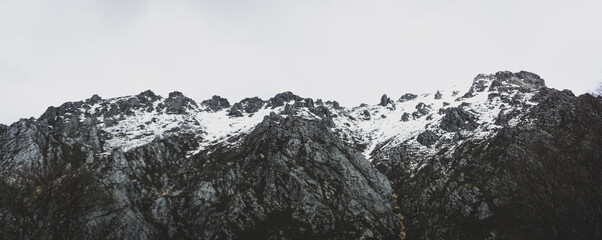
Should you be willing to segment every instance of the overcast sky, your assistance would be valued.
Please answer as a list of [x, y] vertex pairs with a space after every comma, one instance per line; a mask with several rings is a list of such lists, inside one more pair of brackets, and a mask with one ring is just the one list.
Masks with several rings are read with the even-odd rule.
[[290, 90], [304, 97], [338, 100], [345, 106], [355, 106], [362, 102], [377, 103], [381, 94], [386, 93], [395, 98], [407, 92], [432, 92], [459, 84], [468, 84], [479, 73], [492, 73], [502, 70], [535, 72], [545, 79], [549, 87], [572, 90], [579, 94], [593, 88], [602, 77], [602, 1], [573, 0], [569, 1], [482, 0], [350, 1], [307, 1], [246, 1], [238, 0], [192, 1], [92, 0], [54, 1], [0, 0], [0, 123], [9, 124], [23, 117], [39, 117], [48, 106], [57, 106], [67, 101], [83, 100], [96, 93], [105, 98], [136, 94], [149, 88], [161, 95], [177, 90], [200, 102], [215, 94], [227, 97], [231, 103], [246, 97], [258, 96], [265, 99], [283, 91]]

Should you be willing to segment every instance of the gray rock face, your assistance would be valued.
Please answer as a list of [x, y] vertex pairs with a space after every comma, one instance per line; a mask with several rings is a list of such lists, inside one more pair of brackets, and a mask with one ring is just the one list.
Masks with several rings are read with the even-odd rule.
[[288, 102], [293, 101], [300, 101], [304, 99], [296, 95], [289, 91], [286, 92], [280, 93], [275, 96], [268, 101], [268, 105], [272, 107], [273, 108], [283, 106]]
[[402, 115], [401, 120], [404, 122], [408, 122], [410, 119], [410, 114], [406, 112], [405, 111]]
[[[0, 193], [0, 237], [8, 239], [45, 239], [56, 238], [60, 239], [83, 238], [90, 235], [90, 231], [101, 231], [103, 226], [94, 224], [88, 225], [84, 230], [86, 219], [114, 210], [105, 192], [105, 188], [97, 183], [98, 174], [83, 167], [86, 162], [92, 162], [97, 159], [92, 148], [76, 141], [68, 142], [64, 135], [53, 135], [48, 127], [43, 125], [38, 125], [34, 119], [23, 119], [0, 132]], [[91, 212], [91, 207], [98, 207], [95, 212]]]
[[363, 113], [364, 116], [369, 117], [371, 116], [370, 112], [368, 110], [364, 110]]
[[545, 82], [541, 77], [536, 74], [529, 72], [523, 71], [521, 71], [515, 74], [518, 78], [520, 78], [521, 79], [528, 84], [529, 84], [535, 89], [539, 89], [545, 87], [546, 87]]
[[245, 115], [238, 109], [240, 108], [236, 107], [233, 106], [229, 111], [228, 116], [237, 117], [242, 117]]
[[437, 142], [437, 141], [439, 138], [439, 136], [435, 133], [432, 131], [428, 130], [421, 133], [417, 136], [417, 141], [421, 144], [425, 146], [430, 146]]
[[394, 103], [385, 93], [381, 98], [379, 105], [382, 106], [386, 107], [388, 104], [392, 104]]
[[341, 109], [341, 108], [340, 104], [336, 101], [327, 101], [326, 104], [328, 105], [332, 105], [334, 109]]
[[502, 82], [510, 82], [517, 83], [521, 82], [528, 87], [533, 89], [537, 89], [545, 87], [545, 81], [535, 74], [529, 72], [523, 71], [516, 73], [506, 71], [504, 72], [499, 72], [495, 74], [495, 79]]
[[483, 74], [480, 74], [475, 77], [472, 85], [468, 92], [461, 98], [470, 98], [474, 96], [475, 92], [482, 92], [486, 90], [491, 91], [507, 93], [516, 90], [523, 92], [532, 92], [545, 87], [545, 81], [537, 75], [529, 72], [523, 71], [517, 73], [513, 73], [508, 71], [501, 71], [494, 74], [487, 75]]
[[461, 108], [453, 107], [445, 109], [445, 115], [442, 119], [440, 124], [440, 128], [444, 130], [449, 132], [453, 132], [457, 131], [461, 129], [473, 129], [476, 127], [475, 118], [473, 115], [465, 111]]
[[[149, 112], [154, 110], [153, 104], [161, 98], [152, 92], [152, 91], [148, 90], [137, 95], [132, 97], [128, 97], [120, 98], [115, 101], [111, 102], [101, 102], [101, 107], [99, 111], [94, 116], [101, 116], [106, 119], [113, 118], [118, 118], [122, 116], [132, 116], [137, 111], [145, 111]], [[77, 109], [83, 106], [78, 104], [73, 110], [79, 111], [81, 110]], [[71, 115], [79, 114], [81, 112], [75, 112]]]
[[149, 90], [147, 90], [137, 95], [140, 98], [145, 98], [152, 102], [153, 102], [159, 99], [160, 97], [156, 95], [153, 91]]
[[537, 75], [533, 73], [522, 71], [517, 73], [513, 73], [508, 71], [498, 72], [494, 75], [482, 76], [486, 78], [493, 80], [489, 87], [489, 91], [496, 91], [507, 92], [513, 89], [517, 88], [524, 92], [528, 92], [540, 89], [546, 87], [544, 80]]
[[23, 159], [27, 158], [31, 159], [35, 159], [35, 164], [38, 164], [43, 161], [43, 153], [35, 146], [40, 145], [44, 146], [48, 143], [40, 129], [35, 123], [35, 121], [28, 119], [22, 119], [19, 121], [12, 124], [8, 127], [4, 125], [0, 129], [0, 145], [2, 149], [0, 157], [0, 165], [3, 170], [10, 169], [17, 167], [25, 161]]
[[415, 107], [417, 111], [413, 113], [412, 112], [412, 116], [416, 119], [429, 114], [431, 109], [431, 107], [430, 106], [425, 104], [421, 102], [420, 103], [415, 106], [417, 107]]
[[201, 184], [195, 202], [203, 203], [200, 213], [195, 213], [188, 219], [192, 219], [194, 236], [205, 236], [209, 238], [250, 238], [299, 239], [315, 236], [336, 239], [354, 239], [367, 238], [390, 239], [399, 234], [399, 220], [393, 215], [391, 191], [388, 181], [357, 152], [343, 144], [329, 129], [325, 124], [292, 117], [282, 117], [275, 115], [266, 118], [256, 129], [243, 140], [245, 148], [235, 149], [218, 146], [197, 155], [200, 173], [193, 178], [208, 185]]
[[255, 97], [251, 98], [246, 98], [237, 103], [234, 104], [231, 109], [229, 115], [238, 117], [243, 116], [241, 112], [248, 113], [254, 113], [258, 111], [264, 106], [265, 102], [259, 98], [258, 97]]
[[102, 99], [99, 95], [95, 94], [90, 98], [85, 100], [87, 101], [84, 101], [88, 104], [94, 104], [98, 103], [102, 101]]
[[403, 102], [412, 100], [417, 98], [418, 96], [414, 94], [410, 93], [405, 93], [407, 94], [402, 95], [398, 101], [399, 102]]
[[442, 98], [442, 94], [438, 91], [437, 91], [434, 97], [436, 99], [441, 99]]
[[205, 100], [201, 103], [202, 105], [207, 107], [209, 110], [214, 112], [219, 111], [225, 108], [229, 108], [230, 106], [230, 104], [227, 99], [223, 98], [219, 96], [213, 96], [211, 99]]
[[558, 126], [566, 122], [575, 121], [575, 113], [563, 111], [564, 110], [575, 104], [575, 97], [571, 91], [567, 90], [560, 91], [553, 89], [544, 89], [533, 96], [532, 100], [540, 103], [535, 107], [536, 111], [531, 112], [531, 117], [537, 117], [542, 125], [549, 126]]
[[175, 92], [169, 93], [169, 97], [165, 100], [164, 105], [165, 103], [165, 112], [169, 114], [181, 114], [185, 113], [187, 108], [193, 107], [198, 108], [197, 104], [191, 99], [185, 96], [180, 92]]

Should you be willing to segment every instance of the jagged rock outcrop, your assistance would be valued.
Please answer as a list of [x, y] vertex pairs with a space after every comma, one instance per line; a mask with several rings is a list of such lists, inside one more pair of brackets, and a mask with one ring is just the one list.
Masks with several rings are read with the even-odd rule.
[[[186, 109], [194, 107], [199, 108], [195, 101], [183, 95], [181, 92], [176, 91], [170, 93], [168, 98], [164, 102], [165, 112], [169, 114], [182, 114], [186, 112]], [[225, 104], [222, 106], [227, 106], [227, 99], [225, 103], [218, 103], [217, 106], [213, 105], [212, 110], [219, 109], [220, 104]]]
[[415, 106], [416, 111], [412, 113], [413, 118], [416, 119], [429, 114], [430, 112], [431, 107], [421, 102]]
[[[154, 93], [154, 92], [150, 90], [147, 90], [136, 96], [139, 98], [145, 98], [151, 102], [153, 102], [160, 99], [160, 97]], [[98, 96], [99, 95], [95, 95], [97, 94], [93, 95], [92, 99], [94, 99], [94, 96]], [[97, 100], [101, 100], [100, 97], [97, 98]]]
[[240, 109], [238, 107], [232, 107], [229, 111], [228, 116], [235, 117], [241, 117], [245, 115], [240, 111]]
[[406, 122], [410, 120], [410, 113], [404, 112], [402, 115], [401, 120], [404, 122]]
[[461, 108], [459, 107], [451, 107], [444, 110], [444, 116], [442, 119], [440, 124], [440, 128], [444, 130], [449, 132], [453, 132], [457, 131], [461, 129], [472, 129], [476, 128], [475, 117]]
[[269, 100], [268, 106], [270, 106], [273, 108], [283, 106], [288, 102], [295, 101], [300, 101], [304, 99], [296, 95], [289, 91], [286, 92], [280, 93], [275, 96]]
[[399, 98], [398, 102], [403, 102], [415, 99], [419, 96], [416, 95], [411, 93], [407, 93], [403, 95]]
[[439, 136], [435, 133], [432, 131], [428, 130], [421, 133], [417, 136], [417, 141], [421, 144], [425, 146], [430, 146], [437, 142], [437, 141], [439, 138]]
[[341, 108], [340, 104], [336, 101], [328, 101], [327, 100], [326, 105], [330, 105], [335, 109], [340, 110]]
[[103, 100], [102, 99], [99, 95], [95, 94], [90, 98], [85, 100], [86, 103], [89, 104], [94, 104], [99, 103]]
[[379, 105], [385, 107], [389, 104], [394, 104], [394, 103], [385, 93], [381, 98]]
[[228, 100], [219, 96], [216, 95], [211, 98], [212, 99], [204, 100], [201, 104], [201, 105], [206, 106], [209, 110], [214, 112], [219, 111], [225, 108], [229, 108], [230, 106], [230, 104]]
[[229, 116], [232, 116], [239, 117], [243, 116], [243, 112], [246, 113], [254, 113], [258, 111], [264, 106], [265, 102], [259, 98], [258, 97], [254, 97], [252, 98], [246, 98], [237, 103], [234, 104], [230, 110]]

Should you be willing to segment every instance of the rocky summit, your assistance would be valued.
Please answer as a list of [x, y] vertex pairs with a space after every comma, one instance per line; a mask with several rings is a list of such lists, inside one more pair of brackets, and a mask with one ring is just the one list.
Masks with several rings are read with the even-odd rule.
[[602, 98], [548, 88], [538, 75], [522, 71], [479, 75], [465, 86], [436, 90], [423, 94], [398, 92], [375, 99], [374, 103], [351, 108], [342, 107], [338, 102], [300, 97], [290, 92], [281, 93], [267, 100], [251, 97], [232, 104], [225, 98], [217, 96], [198, 102], [174, 91], [166, 99], [148, 90], [137, 95], [107, 99], [95, 95], [88, 99], [48, 108], [38, 119], [23, 119], [8, 126], [0, 124], [0, 239], [602, 239]]

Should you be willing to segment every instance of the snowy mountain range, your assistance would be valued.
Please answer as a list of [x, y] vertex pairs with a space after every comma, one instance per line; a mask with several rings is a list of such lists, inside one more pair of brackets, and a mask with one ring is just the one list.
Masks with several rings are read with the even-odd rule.
[[522, 71], [479, 75], [466, 85], [422, 94], [400, 93], [398, 99], [383, 95], [377, 104], [345, 108], [335, 101], [304, 98], [287, 91], [267, 100], [252, 97], [233, 104], [218, 95], [198, 103], [176, 91], [163, 98], [148, 90], [137, 95], [108, 99], [95, 95], [88, 99], [50, 108], [38, 119], [23, 119], [9, 126], [0, 125], [0, 191], [4, 192], [0, 206], [0, 238], [192, 239], [508, 239], [593, 239], [602, 237], [602, 168], [602, 98], [588, 95], [575, 96], [568, 90], [560, 91], [546, 87], [544, 80], [535, 74]]

